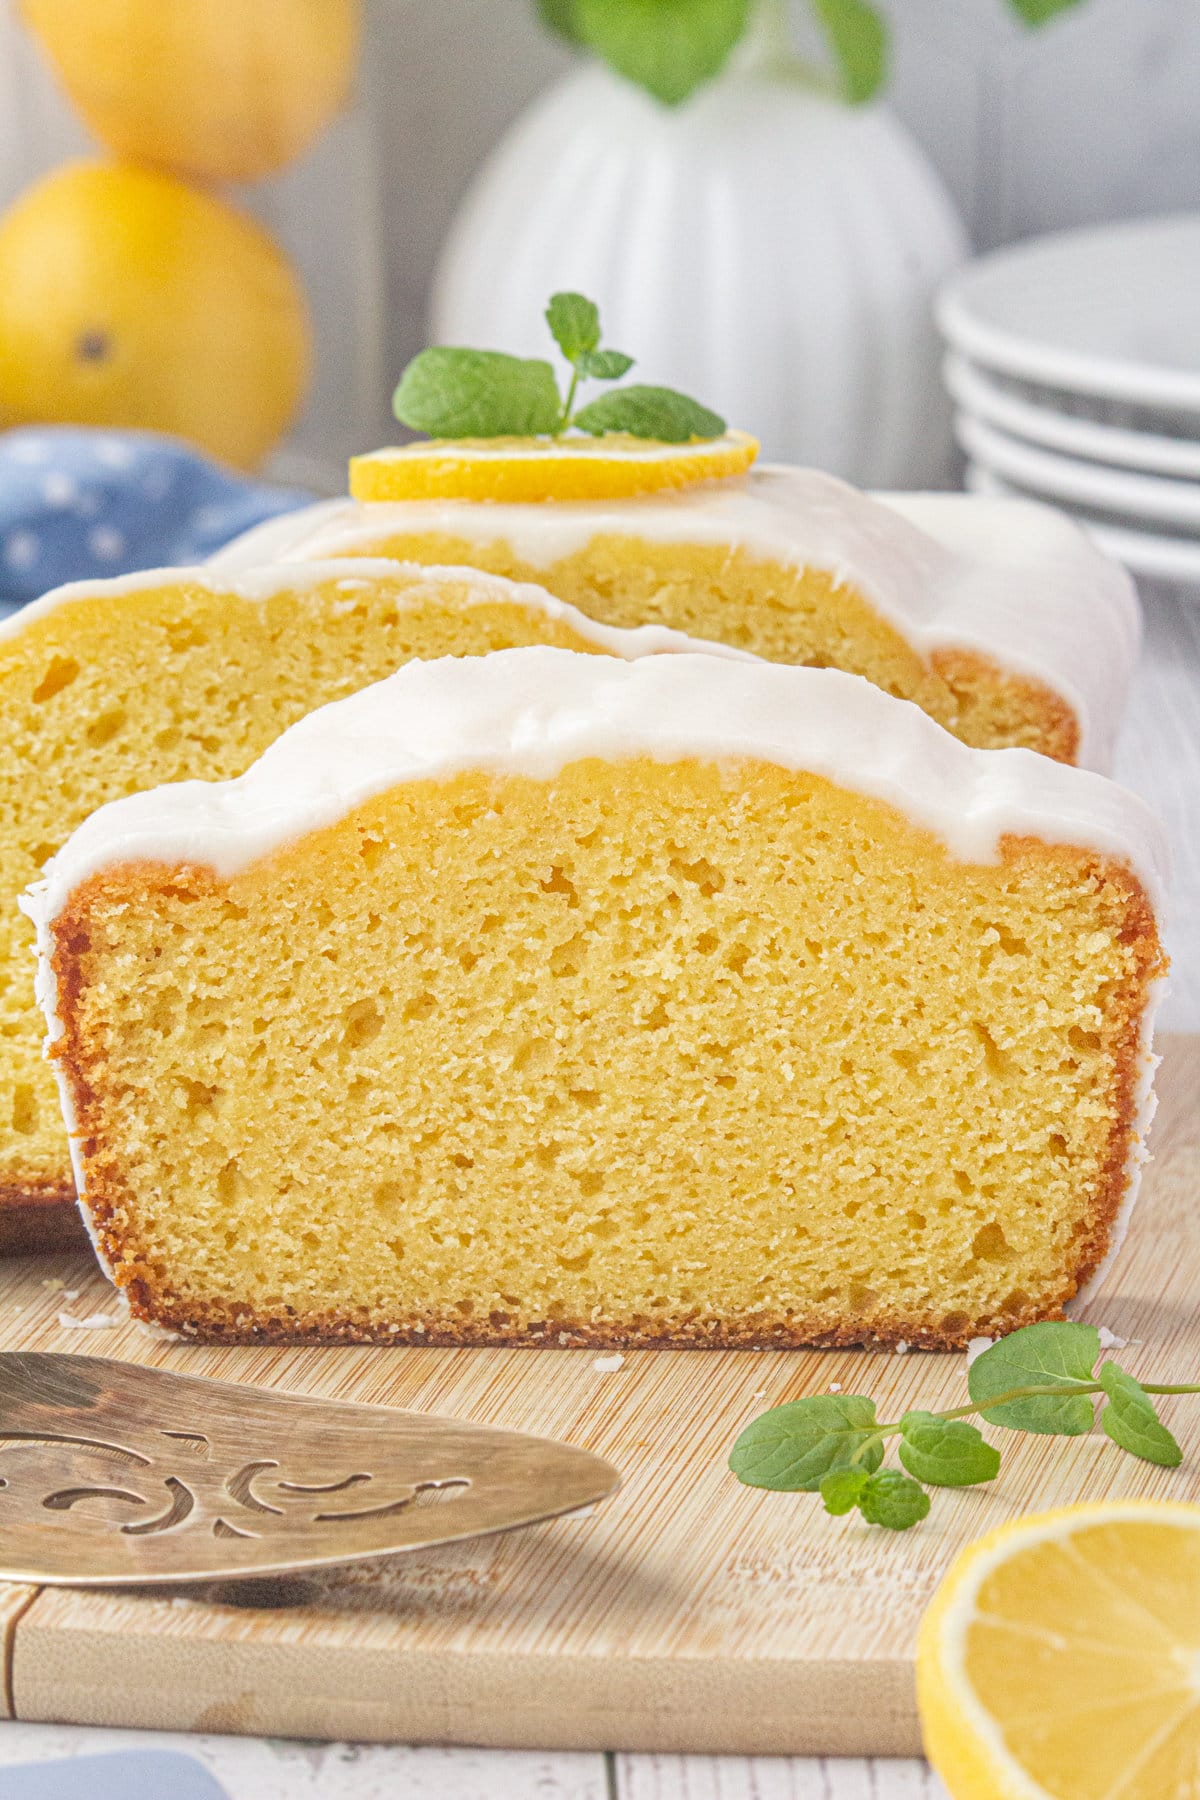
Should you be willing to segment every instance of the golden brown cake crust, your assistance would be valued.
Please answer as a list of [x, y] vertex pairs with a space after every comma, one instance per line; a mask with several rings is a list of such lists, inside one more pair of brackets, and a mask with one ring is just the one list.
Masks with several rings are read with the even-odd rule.
[[54, 1207], [60, 1204], [75, 1204], [75, 1190], [72, 1182], [32, 1175], [15, 1181], [0, 1183], [0, 1208], [23, 1208], [35, 1211]]
[[443, 1321], [426, 1322], [416, 1316], [407, 1324], [384, 1328], [337, 1319], [248, 1320], [241, 1310], [178, 1306], [171, 1296], [154, 1292], [148, 1283], [136, 1278], [125, 1290], [133, 1316], [205, 1343], [236, 1345], [297, 1343], [384, 1345], [462, 1348], [706, 1349], [772, 1350], [805, 1348], [898, 1347], [942, 1351], [962, 1350], [971, 1335], [1001, 1335], [1046, 1318], [1062, 1318], [1062, 1306], [1005, 1315], [1003, 1320], [982, 1321], [965, 1334], [935, 1331], [900, 1316], [869, 1336], [852, 1326], [836, 1331], [791, 1320], [774, 1322], [758, 1317], [744, 1325], [728, 1324], [672, 1328], [649, 1321], [637, 1328], [615, 1329], [559, 1320], [527, 1331]]
[[88, 1239], [78, 1210], [73, 1186], [53, 1181], [38, 1181], [32, 1178], [26, 1183], [0, 1185], [0, 1255], [32, 1254], [64, 1248], [82, 1249], [87, 1247]]
[[[1134, 974], [1125, 989], [1127, 1004], [1109, 1020], [1113, 1043], [1112, 1118], [1101, 1179], [1086, 1227], [1078, 1237], [1078, 1261], [1058, 1293], [995, 1317], [947, 1317], [938, 1324], [898, 1313], [875, 1318], [871, 1328], [757, 1314], [751, 1318], [664, 1323], [647, 1317], [619, 1327], [561, 1316], [517, 1330], [492, 1318], [465, 1319], [418, 1312], [383, 1323], [341, 1315], [256, 1316], [242, 1304], [184, 1299], [162, 1284], [121, 1231], [124, 1197], [114, 1159], [97, 1156], [98, 1105], [93, 1075], [103, 1062], [102, 1046], [75, 1028], [92, 905], [116, 881], [126, 895], [132, 880], [148, 893], [216, 892], [222, 884], [209, 870], [125, 864], [111, 874], [101, 872], [80, 886], [54, 924], [53, 966], [65, 1030], [51, 1051], [67, 1075], [89, 1178], [87, 1207], [100, 1248], [135, 1317], [200, 1341], [228, 1344], [309, 1342], [450, 1347], [677, 1348], [759, 1349], [876, 1346], [948, 1351], [962, 1348], [973, 1335], [1000, 1336], [1041, 1319], [1056, 1318], [1103, 1261], [1128, 1188], [1138, 1121], [1138, 1093], [1145, 1072], [1142, 1024], [1151, 986], [1167, 969], [1150, 900], [1133, 870], [1109, 857], [1089, 857], [1089, 877], [1097, 893], [1107, 889], [1124, 909], [1123, 941], [1132, 951]], [[1063, 847], [1011, 835], [1001, 842], [1002, 862], [1052, 857]]]
[[1035, 678], [1004, 667], [975, 650], [941, 648], [932, 653], [929, 662], [955, 698], [957, 710], [953, 730], [965, 742], [984, 748], [1027, 747], [1066, 764], [1078, 763], [1081, 735], [1079, 718], [1061, 694]]

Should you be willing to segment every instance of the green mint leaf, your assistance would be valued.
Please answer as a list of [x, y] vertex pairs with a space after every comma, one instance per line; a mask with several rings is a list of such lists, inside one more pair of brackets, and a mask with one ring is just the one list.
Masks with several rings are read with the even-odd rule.
[[818, 1395], [786, 1403], [764, 1412], [742, 1431], [730, 1452], [729, 1467], [745, 1484], [780, 1491], [818, 1491], [823, 1477], [832, 1470], [845, 1467], [860, 1450], [859, 1463], [869, 1473], [878, 1467], [883, 1455], [882, 1443], [871, 1443], [876, 1425], [875, 1402], [861, 1396]]
[[596, 304], [582, 295], [574, 292], [559, 292], [552, 296], [545, 310], [545, 317], [554, 338], [563, 354], [570, 363], [577, 365], [581, 357], [597, 350], [600, 340], [600, 317]]
[[520, 359], [503, 353], [437, 346], [421, 353], [407, 365], [393, 396], [393, 409], [398, 420], [410, 428], [443, 438], [551, 435], [558, 430], [562, 403], [552, 367], [547, 361]]
[[574, 22], [585, 43], [615, 71], [669, 106], [681, 103], [706, 81], [718, 74], [747, 29], [753, 0], [575, 0]]
[[1060, 13], [1078, 4], [1080, 0], [1010, 0], [1013, 9], [1026, 23], [1035, 27], [1047, 23]]
[[1182, 1461], [1181, 1448], [1167, 1427], [1159, 1420], [1152, 1399], [1135, 1379], [1110, 1361], [1102, 1365], [1097, 1378], [1109, 1400], [1101, 1415], [1102, 1428], [1109, 1437], [1124, 1450], [1146, 1461], [1169, 1468], [1178, 1467]]
[[866, 1521], [893, 1530], [904, 1530], [912, 1527], [926, 1517], [930, 1509], [930, 1498], [917, 1481], [897, 1470], [888, 1468], [872, 1474], [864, 1486], [858, 1501], [859, 1508]]
[[853, 104], [860, 104], [872, 98], [884, 84], [888, 71], [888, 37], [886, 25], [874, 7], [863, 0], [813, 0], [813, 5], [838, 64], [845, 98]]
[[902, 1437], [898, 1454], [903, 1467], [920, 1481], [934, 1486], [959, 1487], [993, 1480], [999, 1472], [1001, 1460], [999, 1452], [985, 1441], [977, 1428], [963, 1420], [947, 1420], [925, 1411], [911, 1411], [901, 1419]]
[[[1099, 1335], [1094, 1327], [1074, 1321], [1042, 1322], [1023, 1328], [1000, 1340], [973, 1361], [968, 1374], [969, 1395], [987, 1422], [1029, 1432], [1053, 1435], [1082, 1435], [1091, 1430], [1095, 1420], [1091, 1396], [1073, 1391], [1094, 1381], [1092, 1371], [1100, 1350]], [[1060, 1391], [1050, 1395], [1021, 1399], [994, 1408], [987, 1405], [989, 1399], [1014, 1389], [1050, 1384]]]
[[639, 438], [671, 443], [682, 443], [697, 439], [707, 440], [722, 436], [726, 422], [718, 415], [685, 396], [667, 388], [633, 385], [602, 396], [576, 413], [573, 422], [576, 427], [597, 437], [610, 432], [624, 432]]
[[538, 14], [543, 24], [558, 36], [573, 44], [580, 45], [585, 43], [576, 18], [575, 0], [536, 0]]
[[595, 350], [582, 353], [574, 362], [582, 376], [604, 380], [617, 380], [634, 366], [634, 358], [616, 350]]
[[819, 1489], [827, 1513], [836, 1516], [844, 1515], [854, 1510], [864, 1489], [870, 1478], [866, 1468], [860, 1465], [832, 1470], [822, 1477]]

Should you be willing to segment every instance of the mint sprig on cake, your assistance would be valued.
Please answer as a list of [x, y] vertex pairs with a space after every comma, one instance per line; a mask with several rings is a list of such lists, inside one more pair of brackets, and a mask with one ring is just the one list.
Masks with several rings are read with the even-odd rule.
[[581, 407], [575, 404], [581, 381], [617, 382], [634, 366], [634, 358], [618, 350], [602, 349], [599, 310], [594, 302], [572, 291], [552, 295], [544, 318], [571, 371], [565, 392], [560, 393], [552, 364], [495, 351], [436, 345], [417, 354], [405, 368], [393, 398], [393, 410], [400, 423], [438, 439], [560, 437], [571, 431], [597, 437], [612, 433], [663, 443], [682, 444], [719, 438], [727, 431], [725, 421], [711, 409], [669, 387], [636, 384], [617, 389]]

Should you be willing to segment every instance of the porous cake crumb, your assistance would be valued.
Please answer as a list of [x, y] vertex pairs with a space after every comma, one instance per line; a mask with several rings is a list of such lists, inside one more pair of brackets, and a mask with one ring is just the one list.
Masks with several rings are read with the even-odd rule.
[[300, 1338], [468, 1343], [960, 1346], [1059, 1312], [1104, 1257], [1137, 1172], [1149, 1061], [1144, 1030], [1162, 959], [1152, 899], [1157, 835], [1137, 801], [1101, 779], [1021, 752], [967, 751], [916, 710], [849, 676], [681, 655], [629, 664], [544, 649], [411, 667], [294, 728], [241, 783], [140, 794], [97, 815], [70, 841], [38, 900], [44, 995], [78, 1139], [92, 1229], [136, 1313], [182, 1331], [228, 1341]]
[[82, 1236], [74, 1212], [74, 1185], [53, 1080], [42, 1056], [43, 1023], [33, 997], [30, 929], [17, 910], [16, 899], [75, 827], [102, 803], [161, 782], [236, 776], [287, 727], [307, 712], [390, 674], [411, 659], [477, 655], [517, 645], [548, 644], [588, 653], [634, 656], [696, 646], [663, 630], [609, 631], [540, 590], [472, 572], [357, 561], [287, 565], [221, 577], [201, 568], [160, 571], [57, 589], [0, 626], [0, 1125], [0, 1250], [22, 1251]]

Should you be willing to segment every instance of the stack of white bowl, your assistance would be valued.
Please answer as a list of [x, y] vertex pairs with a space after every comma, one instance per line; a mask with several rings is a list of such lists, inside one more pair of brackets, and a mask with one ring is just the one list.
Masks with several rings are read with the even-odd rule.
[[1099, 541], [1137, 576], [1156, 577], [1200, 593], [1200, 214], [1139, 221], [1046, 236], [981, 257], [951, 278], [939, 298], [938, 317], [948, 348], [944, 376], [957, 409], [955, 431], [968, 460], [966, 482], [973, 491], [1023, 494], [1056, 503], [1088, 524]]

